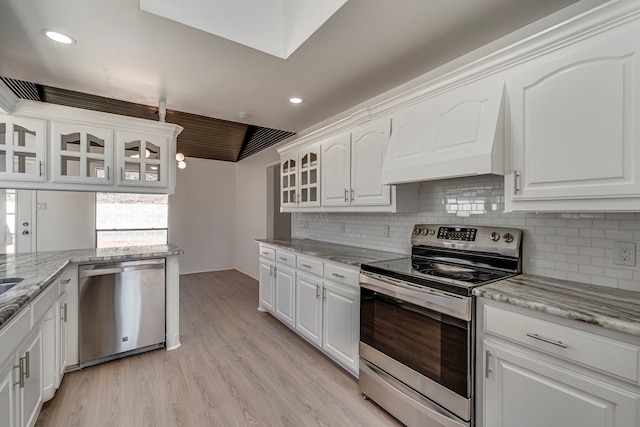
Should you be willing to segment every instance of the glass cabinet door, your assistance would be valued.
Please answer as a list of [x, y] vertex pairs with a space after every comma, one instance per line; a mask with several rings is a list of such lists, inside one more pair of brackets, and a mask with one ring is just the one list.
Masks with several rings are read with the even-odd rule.
[[46, 181], [45, 160], [46, 145], [45, 134], [45, 121], [41, 120], [7, 116], [0, 118], [0, 178], [7, 179], [42, 181]]
[[316, 149], [300, 153], [299, 188], [300, 199], [299, 204], [300, 207], [311, 206], [320, 206], [319, 189], [319, 151]]
[[109, 184], [113, 183], [112, 174], [112, 160], [113, 132], [108, 129], [91, 127], [68, 123], [54, 122], [52, 126], [52, 138], [54, 157], [53, 180], [57, 182], [69, 182], [99, 184]]
[[141, 135], [122, 132], [118, 132], [118, 164], [119, 168], [118, 185], [124, 185], [147, 186], [164, 186], [167, 182], [167, 175], [169, 172], [171, 154], [168, 151], [168, 140], [163, 137], [158, 137], [154, 135]]
[[286, 207], [296, 206], [298, 201], [297, 198], [296, 188], [297, 168], [297, 157], [295, 153], [292, 157], [283, 158], [281, 164], [281, 206]]

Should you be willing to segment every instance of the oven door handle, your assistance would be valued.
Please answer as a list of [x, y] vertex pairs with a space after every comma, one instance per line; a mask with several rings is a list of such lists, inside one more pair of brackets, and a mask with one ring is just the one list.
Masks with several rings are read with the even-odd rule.
[[411, 406], [418, 407], [420, 412], [427, 415], [443, 427], [469, 427], [470, 423], [464, 421], [453, 416], [437, 405], [402, 383], [376, 366], [361, 358], [359, 369], [365, 373], [384, 388], [391, 391], [401, 400], [407, 402]]

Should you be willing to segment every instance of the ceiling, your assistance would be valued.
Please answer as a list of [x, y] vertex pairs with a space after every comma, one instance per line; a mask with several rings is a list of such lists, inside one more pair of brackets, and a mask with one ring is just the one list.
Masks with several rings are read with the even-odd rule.
[[[166, 100], [167, 110], [228, 121], [295, 132], [299, 132], [309, 127], [553, 12], [572, 4], [576, 0], [349, 0], [285, 60], [212, 34], [140, 10], [138, 0], [89, 1], [85, 0], [0, 0], [0, 75], [52, 87], [150, 106], [157, 106], [160, 100]], [[58, 45], [44, 38], [40, 31], [45, 28], [66, 32], [77, 40], [77, 45]], [[300, 96], [306, 101], [295, 106], [287, 101], [290, 96]]]

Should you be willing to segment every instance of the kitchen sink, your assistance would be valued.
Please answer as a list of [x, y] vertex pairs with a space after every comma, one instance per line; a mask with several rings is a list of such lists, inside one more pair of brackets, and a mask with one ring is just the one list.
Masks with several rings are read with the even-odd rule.
[[0, 279], [0, 295], [9, 290], [22, 281], [23, 281], [23, 278], [2, 278], [4, 279]]

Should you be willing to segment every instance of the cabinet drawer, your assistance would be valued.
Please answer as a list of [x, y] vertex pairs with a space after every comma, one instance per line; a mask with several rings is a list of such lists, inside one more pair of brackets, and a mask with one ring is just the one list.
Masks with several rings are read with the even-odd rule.
[[355, 287], [359, 287], [359, 269], [344, 267], [335, 264], [325, 263], [324, 268], [324, 277], [335, 282], [348, 285]]
[[292, 267], [296, 268], [296, 255], [290, 252], [283, 250], [278, 249], [277, 251], [276, 249], [276, 262], [282, 264]]
[[274, 248], [267, 247], [263, 246], [260, 246], [259, 250], [260, 252], [260, 256], [268, 259], [275, 260], [276, 258], [276, 252]]
[[634, 345], [614, 340], [598, 335], [571, 328], [548, 321], [527, 316], [490, 306], [485, 306], [484, 315], [484, 327], [486, 333], [494, 334], [570, 361], [614, 375], [635, 382], [639, 381], [640, 348]]
[[48, 285], [46, 289], [40, 294], [34, 302], [32, 306], [33, 322], [34, 326], [44, 314], [55, 302], [59, 295], [59, 286], [57, 280]]
[[296, 263], [296, 268], [301, 271], [322, 277], [323, 273], [323, 263], [320, 261], [305, 257], [299, 256], [298, 255]]

